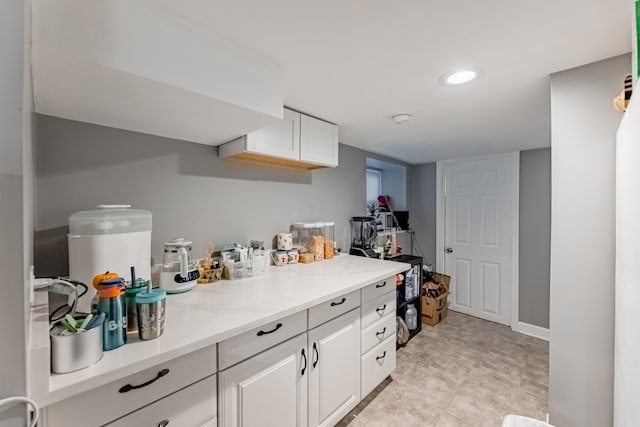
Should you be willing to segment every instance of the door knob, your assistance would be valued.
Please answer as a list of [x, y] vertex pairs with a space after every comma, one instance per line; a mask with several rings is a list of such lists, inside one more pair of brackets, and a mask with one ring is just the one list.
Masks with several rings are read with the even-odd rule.
[[445, 249], [446, 253], [449, 254], [453, 253], [453, 249], [450, 247], [449, 247]]

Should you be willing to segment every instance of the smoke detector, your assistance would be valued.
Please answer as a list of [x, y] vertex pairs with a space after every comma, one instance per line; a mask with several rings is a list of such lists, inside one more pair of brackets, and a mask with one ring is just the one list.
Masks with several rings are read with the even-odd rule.
[[391, 116], [391, 117], [395, 124], [402, 124], [406, 122], [411, 119], [411, 114], [407, 113], [397, 113]]

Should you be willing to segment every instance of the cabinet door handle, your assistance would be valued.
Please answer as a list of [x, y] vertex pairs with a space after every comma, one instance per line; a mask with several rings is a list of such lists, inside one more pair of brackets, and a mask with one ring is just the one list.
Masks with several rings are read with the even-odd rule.
[[304, 361], [304, 365], [301, 371], [301, 375], [304, 375], [307, 368], [307, 358], [305, 353], [305, 349], [303, 348], [301, 352], [301, 356], [302, 356]]
[[383, 354], [383, 355], [376, 357], [376, 361], [381, 360], [379, 359], [384, 359], [386, 356], [386, 349]]
[[169, 420], [165, 419], [166, 420], [163, 420], [159, 422], [157, 427], [165, 427], [169, 425]]
[[382, 311], [383, 312], [384, 312], [387, 306], [385, 303], [381, 308], [377, 308], [376, 311], [380, 316]]
[[387, 282], [385, 281], [381, 284], [377, 284], [376, 287], [377, 288], [381, 288], [386, 286]]
[[384, 326], [383, 331], [379, 332], [376, 333], [376, 336], [384, 335], [384, 334], [386, 331], [386, 326], [385, 328]]
[[139, 389], [147, 386], [153, 383], [162, 377], [167, 375], [170, 371], [169, 369], [161, 369], [163, 370], [159, 371], [156, 377], [146, 382], [139, 385], [135, 385], [127, 384], [121, 387], [119, 390], [120, 393], [124, 393], [128, 392], [132, 390]]
[[313, 346], [313, 350], [315, 354], [315, 360], [312, 365], [313, 367], [314, 368], [315, 368], [319, 360], [319, 353], [317, 348], [317, 344], [314, 342]]
[[337, 306], [343, 304], [346, 300], [347, 299], [343, 297], [340, 302], [333, 302], [330, 304], [333, 308], [333, 306]]
[[278, 323], [275, 328], [269, 331], [265, 331], [261, 330], [257, 333], [257, 336], [260, 336], [273, 333], [275, 332], [283, 326], [283, 324], [282, 323]]

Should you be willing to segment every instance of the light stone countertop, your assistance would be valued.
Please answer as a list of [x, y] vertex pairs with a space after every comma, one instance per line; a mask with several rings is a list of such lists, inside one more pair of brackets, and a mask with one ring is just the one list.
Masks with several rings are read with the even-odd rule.
[[33, 396], [38, 404], [43, 407], [95, 388], [172, 359], [206, 347], [286, 316], [296, 313], [409, 269], [410, 264], [366, 258], [342, 254], [334, 259], [310, 264], [296, 264], [279, 267], [269, 266], [264, 275], [233, 281], [225, 280], [210, 284], [199, 285], [190, 292], [167, 296], [165, 328], [162, 337], [148, 341], [140, 341], [135, 334], [129, 334], [129, 343], [115, 350], [105, 352], [103, 358], [93, 366], [71, 373], [50, 375], [48, 391], [39, 393]]

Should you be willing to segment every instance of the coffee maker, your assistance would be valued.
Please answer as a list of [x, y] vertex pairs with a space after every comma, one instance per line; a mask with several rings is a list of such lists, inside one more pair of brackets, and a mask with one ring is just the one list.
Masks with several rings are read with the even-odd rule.
[[351, 229], [351, 247], [349, 252], [351, 255], [355, 255], [374, 258], [379, 257], [373, 249], [376, 242], [377, 234], [377, 227], [375, 218], [361, 216], [359, 217], [352, 217], [350, 221]]

